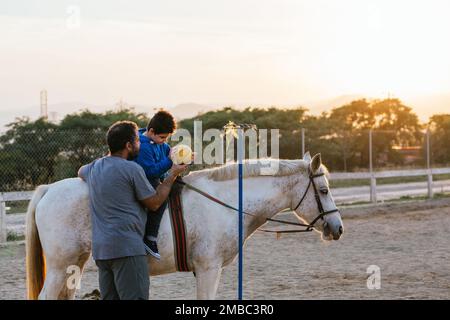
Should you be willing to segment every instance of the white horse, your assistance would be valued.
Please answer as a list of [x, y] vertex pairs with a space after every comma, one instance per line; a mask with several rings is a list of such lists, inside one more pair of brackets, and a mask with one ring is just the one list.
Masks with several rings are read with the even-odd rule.
[[[27, 215], [26, 251], [27, 273], [27, 291], [29, 299], [74, 299], [75, 287], [66, 285], [75, 265], [82, 271], [91, 253], [91, 224], [88, 203], [88, 185], [79, 178], [71, 178], [37, 188], [29, 205]], [[278, 171], [273, 175], [262, 175], [261, 170], [264, 166], [258, 161], [244, 161], [244, 211], [253, 214], [245, 216], [244, 229], [244, 239], [247, 239], [270, 218], [286, 208], [294, 209], [304, 194], [304, 199], [295, 211], [298, 218], [307, 223], [313, 221], [320, 213], [314, 190], [319, 194], [319, 199], [324, 211], [334, 211], [320, 219], [314, 227], [317, 232], [321, 233], [324, 240], [337, 240], [343, 232], [343, 224], [330, 192], [326, 176], [319, 173], [327, 173], [326, 169], [321, 163], [320, 153], [312, 158], [306, 153], [303, 160], [268, 160], [274, 167], [278, 166]], [[189, 268], [196, 273], [197, 299], [214, 299], [216, 294], [222, 269], [236, 258], [238, 253], [238, 213], [214, 202], [191, 190], [184, 188], [182, 198], [187, 234]], [[237, 164], [233, 163], [216, 168], [193, 172], [184, 177], [184, 181], [205, 191], [224, 202], [233, 205], [237, 203], [238, 196], [236, 179], [238, 174]], [[158, 238], [161, 260], [157, 261], [152, 256], [148, 257], [150, 276], [176, 272], [172, 230], [169, 214], [166, 210], [161, 223]], [[314, 188], [310, 187], [310, 180], [314, 181]], [[310, 174], [320, 175], [310, 179]]]

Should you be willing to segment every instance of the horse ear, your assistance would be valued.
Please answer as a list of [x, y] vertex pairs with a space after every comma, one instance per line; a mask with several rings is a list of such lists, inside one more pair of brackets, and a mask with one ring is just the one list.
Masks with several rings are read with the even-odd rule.
[[308, 162], [311, 162], [311, 156], [309, 151], [308, 151], [304, 154], [303, 159], [304, 160]]
[[311, 167], [311, 172], [316, 173], [317, 171], [320, 167], [322, 163], [321, 158], [321, 154], [319, 153], [312, 158], [310, 165]]

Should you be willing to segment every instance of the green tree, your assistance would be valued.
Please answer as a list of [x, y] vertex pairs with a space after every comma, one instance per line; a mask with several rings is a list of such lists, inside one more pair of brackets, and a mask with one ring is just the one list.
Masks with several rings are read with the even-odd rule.
[[353, 169], [368, 167], [369, 130], [373, 129], [373, 150], [374, 160], [379, 159], [381, 166], [390, 163], [397, 164], [403, 161], [402, 155], [392, 147], [399, 145], [404, 146], [420, 145], [422, 135], [421, 128], [417, 115], [413, 113], [411, 108], [404, 105], [397, 99], [376, 100], [369, 103], [365, 98], [331, 110], [331, 112], [322, 114], [317, 120], [318, 125], [314, 126], [313, 132], [309, 132], [317, 139], [312, 144], [316, 150], [324, 153], [324, 157], [331, 168], [345, 171]]
[[[301, 107], [293, 109], [281, 109], [273, 107], [267, 109], [257, 108], [247, 108], [242, 111], [228, 107], [217, 111], [211, 111], [193, 118], [181, 120], [178, 127], [188, 129], [193, 136], [194, 121], [202, 121], [202, 125], [203, 131], [213, 128], [221, 130], [228, 122], [255, 124], [258, 129], [280, 129], [280, 158], [300, 158], [300, 133], [301, 123], [305, 118], [307, 110]], [[268, 154], [271, 155], [271, 150], [268, 150]]]
[[57, 135], [57, 140], [62, 144], [61, 151], [62, 149], [59, 175], [61, 178], [75, 175], [79, 167], [96, 159], [104, 155], [109, 151], [106, 142], [106, 133], [109, 127], [117, 121], [126, 120], [133, 121], [137, 123], [139, 127], [145, 127], [149, 119], [144, 113], [137, 113], [132, 109], [123, 109], [118, 111], [108, 111], [104, 113], [94, 113], [88, 110], [81, 111], [81, 112], [68, 115], [63, 119], [58, 128]]
[[46, 121], [42, 118], [32, 122], [27, 118], [21, 118], [16, 121], [7, 125], [8, 129], [0, 138], [0, 180], [2, 187], [2, 191], [19, 190], [25, 190], [32, 189], [34, 186], [52, 181], [54, 174], [55, 161], [60, 150], [60, 145], [53, 138], [57, 126]]
[[26, 118], [22, 118], [8, 125], [8, 131], [0, 137], [0, 177], [1, 191], [22, 190], [29, 190], [35, 188], [38, 184], [50, 183], [64, 178], [76, 176], [77, 170], [83, 165], [106, 154], [108, 150], [105, 137], [107, 129], [115, 122], [121, 120], [128, 120], [136, 122], [140, 127], [145, 127], [148, 121], [147, 115], [141, 113], [137, 113], [132, 109], [123, 109], [118, 111], [108, 111], [104, 113], [93, 113], [87, 110], [66, 116], [59, 125], [53, 124], [41, 118], [33, 122]]
[[429, 123], [431, 134], [430, 140], [431, 152], [431, 156], [433, 163], [446, 164], [450, 163], [450, 114], [441, 114], [439, 115], [435, 115], [431, 117]]

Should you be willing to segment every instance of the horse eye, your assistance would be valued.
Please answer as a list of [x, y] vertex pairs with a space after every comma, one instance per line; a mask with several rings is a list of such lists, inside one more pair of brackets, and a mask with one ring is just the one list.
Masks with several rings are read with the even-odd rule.
[[326, 195], [328, 194], [328, 189], [321, 189], [320, 192]]

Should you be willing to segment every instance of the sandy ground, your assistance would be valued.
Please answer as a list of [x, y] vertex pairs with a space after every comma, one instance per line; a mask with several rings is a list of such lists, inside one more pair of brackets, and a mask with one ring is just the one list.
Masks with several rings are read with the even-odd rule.
[[[420, 209], [413, 204], [371, 208], [353, 209], [344, 214], [345, 233], [341, 241], [324, 243], [316, 233], [302, 234], [285, 234], [278, 241], [275, 235], [258, 232], [249, 239], [245, 247], [244, 274], [244, 299], [450, 299], [450, 206], [447, 200], [442, 207], [424, 206]], [[0, 299], [25, 299], [25, 248], [23, 244], [13, 244], [0, 249]], [[191, 273], [177, 273], [151, 278], [150, 299], [196, 299], [195, 278]], [[237, 262], [224, 269], [218, 291], [217, 299], [235, 299], [237, 295]], [[95, 265], [89, 260], [77, 298], [97, 288], [97, 274]], [[369, 290], [367, 286], [368, 273], [367, 268], [371, 265], [377, 265], [381, 271], [381, 288]], [[357, 212], [364, 214], [350, 214]]]

